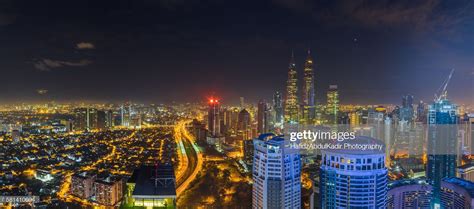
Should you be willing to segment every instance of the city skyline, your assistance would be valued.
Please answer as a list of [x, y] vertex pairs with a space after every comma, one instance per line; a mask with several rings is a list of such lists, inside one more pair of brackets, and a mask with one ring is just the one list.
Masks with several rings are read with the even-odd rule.
[[0, 0], [0, 117], [0, 208], [84, 208], [143, 209], [210, 208], [301, 209], [372, 208], [405, 209], [474, 208], [474, 0], [270, 0], [266, 1], [136, 0], [72, 0], [66, 1]]
[[[415, 100], [431, 101], [437, 89], [452, 68], [456, 70], [449, 88], [450, 98], [458, 104], [473, 104], [474, 96], [466, 97], [462, 90], [474, 86], [472, 36], [474, 25], [473, 3], [469, 1], [450, 2], [433, 0], [420, 2], [402, 1], [393, 2], [385, 1], [369, 4], [365, 1], [343, 2], [272, 1], [255, 3], [241, 2], [231, 9], [226, 3], [212, 2], [207, 3], [174, 1], [166, 2], [89, 1], [69, 4], [59, 1], [52, 1], [53, 7], [30, 1], [7, 1], [2, 3], [0, 14], [0, 40], [3, 46], [0, 50], [3, 60], [0, 64], [3, 75], [0, 81], [5, 88], [0, 94], [2, 102], [59, 101], [102, 101], [113, 102], [126, 100], [155, 103], [176, 101], [181, 102], [193, 102], [210, 95], [219, 95], [225, 102], [236, 103], [241, 96], [254, 103], [262, 99], [270, 100], [275, 91], [284, 92], [289, 55], [294, 51], [298, 81], [302, 81], [304, 62], [308, 48], [311, 49], [316, 87], [316, 103], [324, 103], [327, 87], [333, 84], [339, 87], [341, 103], [374, 104], [398, 103], [402, 95], [410, 94], [415, 96]], [[265, 88], [254, 88], [259, 83], [264, 83]]]

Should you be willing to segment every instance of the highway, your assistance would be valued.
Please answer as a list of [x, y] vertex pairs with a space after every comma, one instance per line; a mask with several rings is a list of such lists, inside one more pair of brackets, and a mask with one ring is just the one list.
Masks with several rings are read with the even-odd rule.
[[202, 168], [203, 162], [203, 158], [202, 154], [199, 149], [195, 144], [195, 138], [187, 131], [186, 126], [192, 120], [183, 120], [176, 124], [174, 128], [174, 137], [178, 146], [177, 152], [180, 160], [180, 164], [176, 170], [176, 177], [177, 187], [176, 192], [178, 196], [183, 192], [196, 177], [199, 172]]

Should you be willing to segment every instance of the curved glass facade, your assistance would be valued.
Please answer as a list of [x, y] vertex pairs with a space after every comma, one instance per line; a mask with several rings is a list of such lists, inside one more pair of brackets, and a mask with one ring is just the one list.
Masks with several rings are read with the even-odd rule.
[[322, 208], [358, 208], [363, 209], [378, 208], [382, 208], [386, 207], [387, 184], [387, 170], [385, 166], [385, 157], [383, 152], [378, 153], [362, 154], [346, 153], [338, 151], [336, 152], [322, 151], [322, 161], [320, 178], [321, 184], [320, 188], [321, 192], [321, 196]]

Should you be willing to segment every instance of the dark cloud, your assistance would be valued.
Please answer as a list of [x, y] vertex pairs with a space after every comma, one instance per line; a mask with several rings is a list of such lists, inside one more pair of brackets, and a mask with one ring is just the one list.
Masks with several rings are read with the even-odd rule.
[[56, 60], [47, 59], [43, 59], [34, 63], [34, 67], [39, 70], [42, 71], [52, 71], [50, 70], [69, 66], [75, 67], [86, 66], [92, 64], [92, 61], [85, 59], [81, 60], [77, 62], [66, 61]]
[[362, 0], [358, 1], [352, 1], [344, 5], [345, 12], [352, 16], [357, 21], [370, 26], [389, 25], [402, 25], [409, 24], [415, 27], [425, 27], [431, 20], [434, 10], [439, 3], [438, 0], [416, 1], [391, 1], [387, 0], [373, 1]]
[[329, 24], [345, 26], [355, 24], [367, 27], [382, 27], [386, 26], [395, 27], [413, 28], [417, 31], [436, 31], [440, 32], [449, 31], [459, 25], [461, 25], [468, 21], [473, 21], [474, 15], [474, 5], [473, 1], [465, 0], [453, 1], [431, 0], [411, 1], [413, 0], [400, 0], [396, 1], [390, 0], [354, 0], [348, 1], [338, 0], [332, 1], [282, 0], [273, 0], [274, 4], [290, 10], [296, 13], [306, 14], [310, 14], [312, 18]]
[[96, 46], [92, 43], [88, 42], [81, 42], [76, 44], [76, 49], [94, 49], [95, 47]]

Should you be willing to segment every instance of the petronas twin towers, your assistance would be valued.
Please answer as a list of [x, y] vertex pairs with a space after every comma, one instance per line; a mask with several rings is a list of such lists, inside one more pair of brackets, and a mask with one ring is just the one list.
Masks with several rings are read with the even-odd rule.
[[294, 54], [292, 53], [289, 65], [288, 77], [286, 89], [285, 110], [285, 122], [293, 124], [299, 123], [306, 124], [312, 124], [315, 117], [315, 83], [313, 67], [313, 61], [310, 50], [308, 50], [308, 54], [304, 66], [304, 73], [302, 91], [301, 97], [302, 99], [300, 104], [298, 93], [298, 87], [296, 66], [294, 58]]

